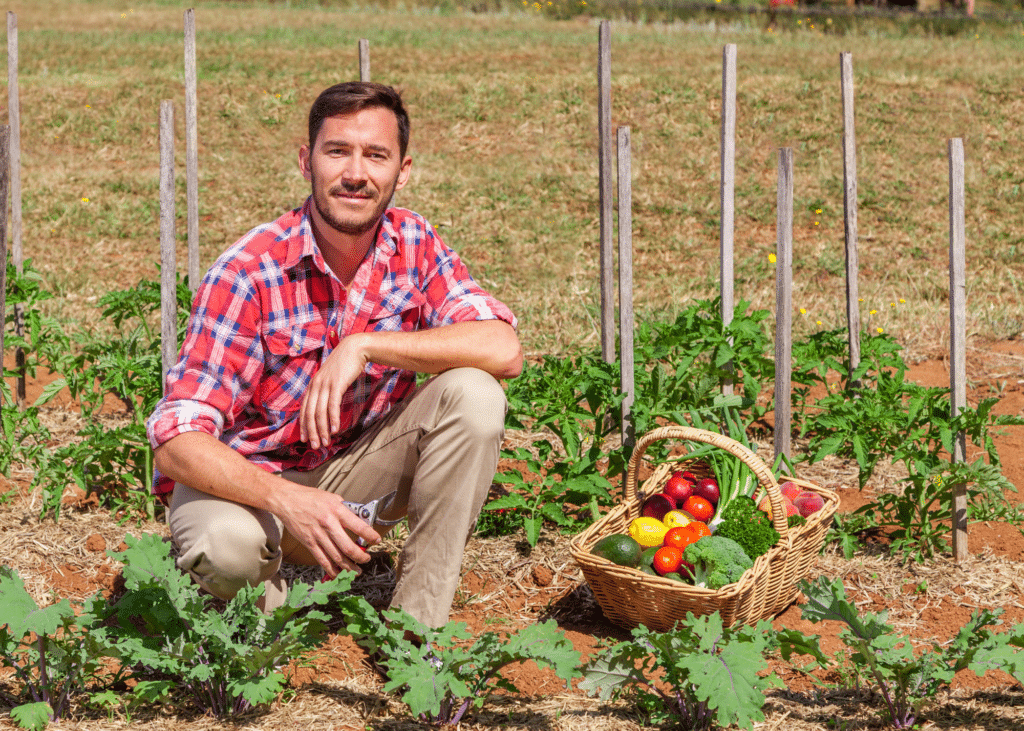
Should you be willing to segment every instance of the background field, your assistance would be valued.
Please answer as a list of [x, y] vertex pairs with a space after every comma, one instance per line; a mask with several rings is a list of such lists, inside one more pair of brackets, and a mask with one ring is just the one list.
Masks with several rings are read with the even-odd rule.
[[[629, 125], [633, 136], [635, 282], [639, 318], [666, 318], [692, 298], [715, 296], [718, 281], [720, 76], [722, 45], [738, 44], [736, 292], [759, 308], [773, 309], [777, 148], [795, 148], [795, 303], [797, 332], [842, 325], [844, 279], [839, 52], [852, 52], [856, 79], [863, 317], [869, 327], [883, 326], [917, 356], [932, 353], [946, 341], [948, 217], [946, 139], [963, 137], [967, 158], [968, 332], [979, 340], [1014, 338], [1022, 329], [1020, 273], [1024, 262], [1024, 155], [1018, 128], [1024, 112], [1020, 81], [1024, 31], [1019, 24], [974, 23], [951, 37], [865, 25], [840, 36], [825, 19], [792, 17], [769, 32], [760, 16], [739, 19], [647, 24], [614, 21], [612, 36], [613, 125]], [[529, 8], [480, 15], [415, 8], [407, 11], [236, 3], [197, 3], [202, 266], [249, 228], [299, 204], [308, 192], [295, 164], [310, 101], [330, 83], [357, 77], [357, 39], [369, 39], [373, 79], [402, 87], [413, 115], [414, 178], [397, 203], [423, 213], [468, 261], [476, 277], [514, 306], [529, 353], [557, 353], [598, 342], [594, 316], [598, 301], [597, 245], [596, 20], [585, 16], [555, 21]], [[25, 252], [60, 297], [51, 303], [71, 323], [95, 321], [94, 297], [158, 274], [158, 109], [161, 99], [175, 100], [179, 169], [178, 236], [185, 237], [182, 10], [178, 4], [35, 1], [11, 3], [19, 22]]]
[[[722, 45], [738, 45], [736, 293], [756, 307], [773, 311], [777, 148], [795, 149], [794, 321], [798, 336], [843, 325], [843, 231], [839, 53], [852, 51], [856, 78], [863, 318], [866, 328], [882, 327], [907, 348], [912, 380], [938, 386], [949, 382], [941, 352], [947, 343], [947, 139], [962, 136], [966, 147], [969, 368], [972, 400], [999, 393], [1001, 414], [1021, 412], [1024, 248], [1023, 25], [1018, 22], [920, 18], [868, 20], [810, 14], [781, 15], [772, 29], [763, 15], [690, 12], [688, 21], [632, 22], [667, 15], [637, 3], [618, 8], [612, 27], [613, 125], [630, 125], [633, 137], [634, 238], [638, 318], [665, 320], [697, 298], [714, 297], [718, 287], [720, 78]], [[367, 5], [307, 2], [262, 4], [197, 2], [202, 265], [249, 229], [302, 202], [308, 190], [295, 165], [309, 103], [328, 84], [357, 77], [357, 40], [369, 38], [373, 78], [402, 87], [413, 117], [413, 179], [397, 202], [424, 214], [465, 257], [476, 277], [516, 309], [529, 354], [561, 354], [598, 345], [596, 64], [598, 7], [486, 0], [463, 7], [454, 2]], [[44, 304], [72, 330], [104, 326], [95, 303], [106, 292], [158, 277], [158, 107], [173, 98], [177, 117], [179, 272], [185, 272], [182, 4], [167, 2], [24, 0], [8, 5], [19, 17], [25, 251], [57, 297]], [[848, 561], [831, 547], [813, 572], [844, 578], [859, 606], [888, 610], [897, 628], [918, 640], [949, 640], [976, 606], [1005, 608], [1007, 624], [1024, 621], [1023, 554], [1019, 526], [994, 521], [971, 525], [972, 557], [959, 568], [945, 557], [906, 566], [873, 543]], [[624, 634], [603, 619], [568, 552], [568, 537], [551, 532], [530, 553], [519, 536], [471, 540], [453, 616], [478, 633], [554, 618], [581, 652]], [[224, 724], [189, 708], [76, 709], [66, 729], [419, 729], [367, 665], [364, 652], [334, 633], [314, 669], [296, 675], [288, 701]], [[0, 480], [0, 494], [18, 488], [0, 511], [0, 552], [40, 601], [57, 596], [79, 601], [96, 590], [117, 591], [121, 566], [106, 555], [130, 532], [167, 533], [161, 521], [122, 524], [79, 491], [69, 491], [60, 523], [38, 520], [39, 498], [24, 472]], [[524, 667], [511, 670], [523, 698], [499, 697], [463, 729], [642, 729], [644, 723], [627, 703], [601, 704]], [[788, 686], [770, 695], [763, 729], [806, 731], [879, 728], [869, 695], [843, 687], [821, 691], [780, 666]], [[1022, 690], [1002, 675], [978, 679], [966, 673], [927, 710], [930, 728], [1021, 729]], [[843, 493], [844, 512], [863, 504], [853, 463], [830, 459], [799, 474]], [[364, 594], [382, 595], [395, 583], [389, 560], [400, 541], [388, 540], [359, 586]], [[1024, 487], [1024, 439], [1018, 431], [999, 446], [1009, 478]], [[59, 440], [81, 426], [74, 406], [57, 401], [45, 413]], [[835, 629], [802, 624], [795, 606], [775, 622], [835, 638]], [[896, 487], [898, 478], [885, 473], [870, 485], [875, 493]], [[983, 15], [1007, 8], [979, 2]], [[30, 382], [30, 403], [44, 383]], [[0, 728], [14, 728], [0, 711]]]

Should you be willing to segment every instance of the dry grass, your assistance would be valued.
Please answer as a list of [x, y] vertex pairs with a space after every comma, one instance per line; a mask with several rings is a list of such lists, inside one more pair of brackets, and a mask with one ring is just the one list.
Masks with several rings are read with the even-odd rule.
[[[856, 77], [860, 188], [861, 282], [865, 323], [891, 332], [913, 356], [937, 351], [946, 341], [947, 137], [964, 137], [968, 167], [968, 330], [974, 337], [999, 340], [1021, 332], [1019, 267], [1024, 260], [1020, 198], [1022, 153], [1013, 133], [1024, 110], [1015, 62], [1022, 41], [1008, 30], [981, 27], [979, 39], [821, 34], [820, 29], [770, 35], [755, 26], [645, 25], [613, 24], [613, 125], [629, 125], [633, 131], [635, 286], [639, 317], [666, 318], [695, 297], [713, 297], [717, 289], [718, 143], [721, 46], [739, 45], [736, 292], [759, 308], [774, 309], [774, 278], [768, 255], [774, 250], [777, 147], [792, 146], [796, 152], [794, 299], [798, 334], [843, 324], [843, 243], [838, 52], [853, 52]], [[248, 229], [299, 203], [307, 191], [294, 163], [308, 105], [321, 87], [355, 75], [357, 38], [370, 39], [373, 78], [403, 87], [413, 113], [414, 178], [398, 202], [424, 213], [470, 263], [476, 275], [518, 311], [529, 352], [560, 352], [596, 343], [597, 272], [596, 27], [590, 19], [557, 22], [532, 15], [441, 15], [422, 10], [401, 13], [211, 2], [198, 9], [201, 248], [203, 265]], [[164, 4], [128, 8], [107, 2], [39, 1], [12, 5], [19, 16], [25, 201], [25, 250], [60, 297], [51, 307], [70, 321], [94, 321], [93, 297], [156, 274], [158, 230], [156, 121], [160, 99], [176, 100], [179, 168], [184, 169], [181, 9]], [[184, 232], [184, 181], [179, 179], [179, 232]]]

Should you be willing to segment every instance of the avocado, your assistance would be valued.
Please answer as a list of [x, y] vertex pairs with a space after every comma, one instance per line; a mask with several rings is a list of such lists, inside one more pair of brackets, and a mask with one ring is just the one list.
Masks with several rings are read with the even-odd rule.
[[596, 543], [591, 553], [619, 565], [631, 567], [636, 567], [641, 563], [642, 549], [639, 543], [630, 536], [623, 534], [612, 534], [601, 539]]

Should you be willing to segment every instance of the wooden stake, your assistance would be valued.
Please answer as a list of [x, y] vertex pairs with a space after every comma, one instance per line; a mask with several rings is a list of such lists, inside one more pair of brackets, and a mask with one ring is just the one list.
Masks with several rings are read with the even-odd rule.
[[[9, 140], [6, 146], [9, 163], [9, 182], [11, 201], [11, 253], [16, 272], [20, 275], [24, 270], [24, 256], [22, 242], [22, 203], [20, 149], [20, 109], [18, 75], [19, 59], [17, 17], [15, 13], [8, 11], [7, 16], [8, 71], [8, 106]], [[26, 356], [23, 348], [19, 347], [15, 349], [15, 369], [17, 376], [15, 391], [15, 401], [22, 409], [26, 402]], [[17, 337], [25, 337], [24, 303], [16, 302], [14, 308], [14, 329]]]
[[174, 147], [174, 130], [173, 103], [169, 100], [163, 100], [160, 106], [160, 239], [161, 261], [161, 303], [162, 375], [166, 382], [166, 375], [177, 359], [177, 322], [175, 212]]
[[[955, 417], [966, 407], [966, 344], [965, 221], [964, 141], [958, 137], [948, 141], [949, 173], [949, 209], [950, 231], [949, 267], [950, 289], [950, 371], [951, 415]], [[959, 563], [968, 557], [967, 500], [966, 483], [956, 483], [951, 486], [953, 507], [952, 523], [954, 559]], [[964, 462], [966, 450], [965, 432], [959, 431], [955, 438], [951, 458], [952, 462]]]
[[359, 67], [359, 77], [361, 82], [371, 82], [370, 67], [369, 43], [367, 39], [360, 39], [358, 43]]
[[600, 250], [601, 342], [602, 356], [606, 362], [613, 362], [615, 355], [614, 280], [614, 258], [612, 241], [613, 221], [613, 176], [612, 169], [613, 149], [611, 126], [611, 94], [610, 71], [611, 58], [609, 21], [602, 20], [599, 27], [598, 82], [599, 185], [600, 229]]
[[[849, 369], [851, 373], [860, 363], [860, 329], [858, 278], [857, 188], [856, 150], [852, 58], [850, 52], [842, 52], [840, 56], [843, 121], [844, 208], [846, 271], [846, 298], [849, 350]], [[858, 383], [851, 383], [851, 387], [857, 387]]]
[[201, 269], [199, 255], [198, 166], [197, 115], [197, 85], [195, 20], [194, 9], [187, 9], [184, 14], [185, 50], [184, 56], [185, 76], [186, 186], [188, 261], [188, 274], [190, 291], [195, 294], [201, 278]]
[[[10, 127], [6, 125], [0, 125], [0, 385], [4, 385], [3, 374], [2, 357], [4, 353], [4, 337], [6, 318], [6, 278], [8, 249], [7, 244], [7, 224], [9, 185], [9, 161]], [[0, 387], [0, 412], [3, 407], [3, 389]], [[0, 434], [3, 434], [3, 420], [0, 418]]]
[[793, 149], [781, 148], [779, 152], [777, 210], [776, 315], [775, 354], [775, 407], [774, 418], [775, 460], [782, 454], [789, 458], [791, 451], [791, 353], [792, 335], [792, 259], [793, 237]]
[[[727, 44], [723, 50], [722, 107], [720, 152], [721, 160], [721, 189], [720, 272], [721, 314], [723, 326], [727, 327], [732, 322], [734, 310], [734, 241], [735, 165], [736, 99], [736, 70], [737, 48], [735, 44]], [[731, 379], [722, 382], [723, 395], [733, 394], [733, 383]], [[726, 367], [731, 371], [733, 365], [731, 361]]]
[[632, 419], [631, 408], [635, 398], [634, 350], [634, 317], [632, 283], [632, 227], [631, 194], [631, 136], [629, 127], [619, 127], [617, 131], [618, 209], [618, 264], [620, 367], [620, 386], [623, 394], [621, 435], [623, 444], [629, 447], [635, 446], [635, 426]]

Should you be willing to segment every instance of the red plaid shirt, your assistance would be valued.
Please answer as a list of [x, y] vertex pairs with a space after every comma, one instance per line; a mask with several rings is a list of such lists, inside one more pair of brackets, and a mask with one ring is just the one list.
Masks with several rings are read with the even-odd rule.
[[[423, 218], [405, 209], [388, 209], [374, 247], [359, 266], [348, 292], [329, 271], [312, 234], [308, 199], [304, 206], [250, 232], [215, 261], [199, 288], [178, 363], [168, 372], [165, 395], [147, 422], [148, 437], [154, 449], [183, 431], [202, 431], [211, 434], [268, 471], [314, 468], [351, 444], [365, 427], [380, 418], [415, 388], [415, 372], [371, 363], [344, 396], [341, 409], [342, 428], [330, 445], [314, 451], [299, 440], [298, 414], [303, 395], [320, 364], [333, 351], [332, 338], [367, 331], [412, 331], [466, 321], [499, 319], [517, 326], [513, 312], [478, 286], [454, 251], [447, 247]], [[163, 495], [173, 489], [173, 481], [158, 474], [152, 492]]]

